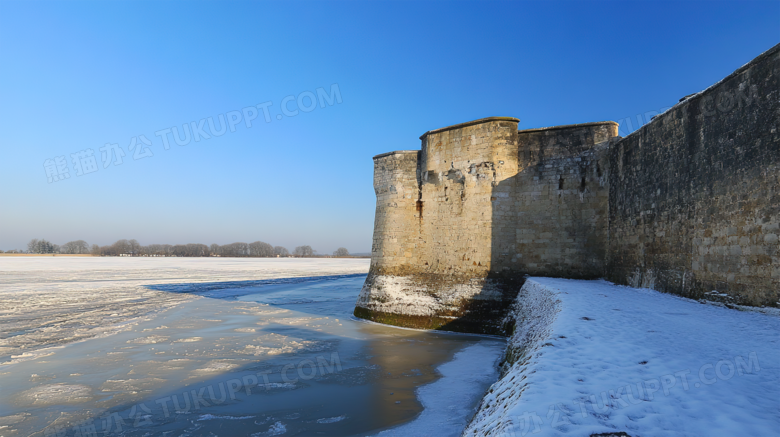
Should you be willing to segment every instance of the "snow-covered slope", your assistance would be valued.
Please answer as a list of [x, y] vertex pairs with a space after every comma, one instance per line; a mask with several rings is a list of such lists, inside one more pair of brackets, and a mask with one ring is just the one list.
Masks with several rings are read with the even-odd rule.
[[648, 290], [617, 286], [605, 281], [585, 281], [531, 277], [522, 288], [514, 314], [518, 322], [510, 346], [502, 378], [491, 387], [473, 420], [463, 433], [467, 436], [588, 436], [601, 433], [624, 432], [632, 436], [777, 436], [780, 429], [780, 318], [776, 311], [755, 309], [740, 311]]

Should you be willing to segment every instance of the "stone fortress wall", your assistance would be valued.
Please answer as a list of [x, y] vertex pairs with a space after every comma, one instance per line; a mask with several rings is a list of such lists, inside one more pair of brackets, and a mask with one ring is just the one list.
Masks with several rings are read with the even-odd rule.
[[425, 132], [420, 151], [400, 151], [374, 156], [374, 186], [377, 198], [371, 269], [356, 306], [355, 316], [385, 323], [411, 327], [489, 333], [504, 333], [503, 317], [527, 275], [578, 278], [606, 278], [620, 284], [643, 286], [696, 298], [708, 297], [752, 305], [778, 305], [780, 284], [780, 252], [778, 242], [780, 218], [780, 122], [780, 44], [705, 91], [689, 97], [626, 138], [619, 138], [615, 122], [600, 122], [518, 131], [518, 118], [492, 117]]
[[780, 223], [780, 48], [779, 44], [703, 92], [688, 97], [650, 123], [615, 144], [610, 153], [609, 235], [610, 241], [605, 276], [614, 282], [642, 286], [695, 298], [710, 297], [755, 306], [778, 306], [780, 283], [780, 252], [778, 242]]
[[514, 196], [506, 207], [515, 213], [507, 224], [515, 234], [514, 244], [502, 245], [497, 254], [504, 260], [504, 254], [513, 254], [508, 262], [515, 271], [536, 276], [558, 276], [576, 278], [597, 278], [603, 275], [608, 240], [607, 231], [608, 199], [608, 160], [606, 155], [610, 139], [617, 136], [618, 126], [614, 121], [519, 131], [521, 166], [512, 188]]

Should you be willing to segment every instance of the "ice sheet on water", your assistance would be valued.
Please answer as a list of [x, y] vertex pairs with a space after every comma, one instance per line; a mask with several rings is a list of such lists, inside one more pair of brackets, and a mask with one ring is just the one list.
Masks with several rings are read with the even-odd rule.
[[148, 391], [158, 386], [166, 380], [158, 378], [139, 378], [137, 379], [111, 379], [107, 380], [100, 386], [100, 390], [104, 392], [113, 392], [118, 391], [137, 392]]
[[[266, 261], [238, 262], [229, 259], [194, 263], [181, 259], [149, 262], [130, 260], [94, 259], [103, 268], [95, 270], [42, 269], [33, 273], [0, 269], [0, 334], [9, 334], [0, 345], [9, 357], [22, 354], [32, 368], [10, 365], [3, 368], [5, 381], [15, 380], [13, 414], [27, 409], [36, 413], [16, 424], [3, 425], [17, 429], [20, 436], [51, 427], [59, 405], [78, 400], [83, 403], [71, 408], [88, 418], [118, 409], [125, 418], [139, 401], [154, 409], [155, 426], [169, 426], [154, 401], [174, 393], [181, 404], [187, 404], [184, 394], [200, 388], [199, 383], [211, 384], [219, 396], [218, 384], [230, 378], [271, 370], [269, 383], [253, 386], [244, 403], [212, 406], [206, 410], [177, 414], [177, 435], [226, 435], [224, 429], [242, 429], [237, 434], [279, 435], [319, 426], [334, 430], [348, 429], [353, 421], [345, 418], [365, 414], [350, 402], [335, 399], [331, 393], [366, 395], [362, 385], [382, 382], [382, 366], [369, 362], [365, 355], [387, 360], [387, 353], [357, 353], [369, 344], [383, 344], [382, 335], [397, 336], [394, 329], [339, 321], [339, 317], [348, 317], [369, 262], [320, 264], [266, 268]], [[278, 376], [284, 365], [321, 355], [330, 360], [330, 351], [343, 352], [344, 369], [317, 375], [312, 381], [285, 382]], [[314, 408], [305, 414], [286, 414], [321, 399], [329, 399], [327, 412]], [[269, 419], [245, 428], [242, 419], [265, 411]], [[46, 386], [58, 387], [53, 395], [44, 389], [24, 402], [18, 402], [21, 393], [32, 394], [31, 390]], [[25, 407], [35, 400], [57, 399], [64, 401], [48, 408], [39, 403], [35, 410]], [[181, 290], [207, 290], [193, 293], [163, 291], [161, 285], [183, 283]], [[404, 369], [410, 376], [427, 372], [417, 360]], [[45, 358], [36, 354], [53, 345], [68, 345]], [[303, 279], [256, 283], [275, 276], [307, 277]], [[240, 281], [255, 281], [252, 289], [230, 288]], [[382, 415], [360, 419], [386, 426]], [[74, 423], [74, 412], [55, 420], [65, 424]], [[336, 278], [308, 280], [319, 275], [347, 274]], [[459, 346], [451, 345], [437, 356], [448, 356]], [[405, 401], [403, 408], [416, 414], [417, 409]], [[55, 379], [55, 366], [68, 369]], [[34, 381], [26, 380], [32, 372], [42, 375]], [[67, 385], [73, 388], [70, 398], [64, 391]], [[8, 317], [20, 308], [21, 317]], [[37, 276], [33, 282], [26, 282], [24, 277]], [[228, 283], [227, 292], [216, 289]], [[31, 307], [28, 302], [37, 302], [40, 308]], [[204, 298], [221, 295], [227, 299]], [[283, 309], [272, 305], [290, 305]]]
[[183, 338], [174, 340], [175, 343], [182, 343], [197, 342], [202, 340], [202, 337], [191, 337], [187, 338]]
[[126, 341], [128, 343], [143, 344], [155, 344], [160, 342], [164, 342], [168, 341], [169, 337], [168, 336], [154, 335], [145, 337], [141, 337]]
[[274, 383], [260, 384], [257, 386], [266, 390], [291, 390], [297, 388], [296, 383], [284, 382], [286, 383]]
[[241, 420], [252, 419], [257, 416], [236, 416], [222, 415], [204, 414], [200, 415], [197, 421], [216, 420]]
[[19, 355], [11, 355], [10, 360], [0, 363], [0, 365], [7, 365], [20, 363], [26, 361], [50, 356], [54, 354], [56, 350], [61, 348], [61, 345], [56, 347], [45, 348], [23, 353]]
[[268, 437], [281, 435], [286, 433], [287, 429], [284, 423], [278, 421], [271, 425], [268, 431], [264, 432], [257, 433], [251, 434], [251, 437]]
[[197, 369], [196, 372], [225, 372], [235, 368], [239, 366], [239, 364], [231, 362], [217, 361], [210, 362], [204, 367]]
[[[126, 332], [139, 322], [197, 297], [203, 292], [225, 293], [234, 298], [249, 291], [239, 291], [241, 287], [303, 282], [316, 277], [327, 276], [324, 281], [359, 276], [368, 271], [368, 259], [340, 260], [247, 259], [120, 258], [7, 257], [0, 266], [0, 365], [8, 365], [40, 358], [33, 352], [43, 348]], [[284, 308], [267, 310], [285, 312]], [[232, 289], [238, 294], [230, 295]]]
[[242, 349], [237, 350], [236, 353], [258, 356], [266, 355], [270, 356], [295, 353], [300, 352], [317, 352], [330, 349], [334, 344], [334, 342], [328, 341], [322, 341], [304, 340], [300, 341], [294, 340], [288, 340], [285, 338], [280, 339], [263, 337], [259, 339], [262, 341], [262, 345], [255, 345], [253, 344], [247, 345]]
[[0, 426], [6, 426], [16, 424], [21, 422], [25, 420], [31, 414], [27, 413], [20, 413], [7, 416], [0, 416]]
[[[235, 299], [241, 296], [258, 293], [258, 288], [276, 285], [284, 285], [299, 284], [315, 280], [322, 281], [329, 281], [364, 276], [363, 272], [355, 274], [330, 274], [326, 276], [308, 276], [288, 277], [258, 280], [235, 281], [200, 283], [177, 283], [169, 284], [149, 285], [148, 288], [161, 291], [180, 293], [188, 293], [197, 294], [205, 297], [223, 299]], [[313, 302], [315, 300], [300, 298], [300, 300], [292, 299], [287, 300], [291, 303], [306, 303]]]
[[66, 404], [77, 404], [92, 400], [92, 392], [91, 388], [85, 385], [75, 384], [49, 384], [33, 388], [22, 393], [19, 400], [21, 404], [40, 406]]
[[347, 417], [346, 415], [342, 415], [340, 416], [318, 419], [317, 418], [316, 423], [324, 424], [333, 423], [339, 422], [346, 419]]

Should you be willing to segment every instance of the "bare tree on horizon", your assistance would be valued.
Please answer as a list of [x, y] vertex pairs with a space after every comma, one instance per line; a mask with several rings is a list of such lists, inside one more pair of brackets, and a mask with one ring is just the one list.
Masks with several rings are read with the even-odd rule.
[[310, 247], [312, 246], [305, 245], [303, 246], [299, 246], [294, 249], [293, 254], [294, 256], [299, 257], [311, 257], [313, 256], [315, 251]]
[[41, 254], [48, 253], [55, 253], [59, 252], [60, 247], [44, 239], [39, 240], [37, 239], [31, 239], [27, 246], [28, 248], [28, 253], [37, 253]]
[[[85, 240], [74, 240], [59, 246], [44, 239], [32, 239], [27, 245], [27, 253], [90, 254], [94, 256], [156, 256], [201, 257], [215, 256], [230, 257], [260, 257], [291, 256], [290, 250], [282, 246], [273, 246], [267, 242], [257, 241], [251, 243], [237, 242], [224, 245], [213, 244], [209, 246], [195, 243], [174, 245], [166, 244], [151, 244], [144, 246], [135, 239], [121, 239], [109, 245], [101, 246], [95, 244], [89, 245]], [[292, 255], [298, 257], [315, 257], [317, 251], [306, 245], [295, 247]], [[333, 254], [337, 256], [350, 256], [346, 248], [341, 247]], [[22, 251], [8, 250], [4, 253], [24, 252]]]
[[90, 248], [87, 242], [83, 240], [76, 240], [68, 242], [61, 246], [60, 252], [64, 254], [87, 254], [90, 252]]
[[274, 248], [269, 244], [261, 241], [257, 241], [249, 244], [249, 256], [264, 257], [270, 257], [274, 256]]

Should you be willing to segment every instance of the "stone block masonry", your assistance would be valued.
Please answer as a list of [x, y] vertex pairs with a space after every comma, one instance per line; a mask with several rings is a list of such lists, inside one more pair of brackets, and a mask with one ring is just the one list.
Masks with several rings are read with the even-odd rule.
[[513, 287], [503, 278], [491, 271], [492, 243], [494, 235], [492, 199], [499, 183], [517, 174], [517, 118], [494, 117], [428, 132], [421, 137], [422, 147], [420, 152], [398, 152], [374, 157], [375, 172], [374, 185], [378, 200], [377, 204], [371, 266], [369, 276], [358, 300], [355, 315], [380, 322], [422, 328], [433, 328], [494, 333], [500, 330], [496, 324], [484, 325], [484, 320], [500, 320], [508, 301], [514, 298]]
[[519, 131], [517, 118], [493, 117], [427, 132], [422, 137], [421, 151], [402, 151], [379, 155], [374, 158], [374, 186], [377, 197], [371, 268], [355, 309], [356, 316], [384, 323], [421, 328], [502, 334], [506, 328], [501, 321], [528, 273], [585, 278], [602, 277], [606, 238], [605, 234], [607, 214], [606, 153], [609, 139], [617, 135], [617, 124], [608, 122]]
[[777, 131], [780, 114], [780, 46], [774, 47], [711, 88], [688, 98], [626, 138], [619, 138], [615, 122], [598, 122], [519, 131], [517, 118], [492, 117], [425, 132], [420, 151], [400, 151], [374, 156], [374, 184], [377, 200], [370, 272], [356, 304], [355, 316], [407, 327], [501, 334], [512, 328], [501, 324], [526, 275], [574, 278], [607, 278], [619, 284], [642, 286], [686, 296], [719, 298], [750, 305], [777, 305], [780, 274], [778, 243], [780, 207], [780, 137]]
[[780, 249], [778, 240], [780, 222], [780, 45], [774, 47], [703, 92], [688, 97], [652, 122], [618, 142], [610, 151], [609, 244], [606, 277], [616, 283], [647, 287], [695, 298], [709, 297], [754, 306], [777, 306], [780, 299]]
[[610, 140], [617, 136], [618, 125], [612, 121], [519, 131], [521, 166], [512, 188], [514, 195], [511, 220], [505, 223], [515, 234], [515, 245], [504, 245], [497, 253], [504, 264], [502, 268], [512, 269], [515, 273], [539, 276], [556, 276], [587, 279], [603, 276], [605, 256], [607, 248], [608, 188], [608, 153]]

